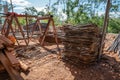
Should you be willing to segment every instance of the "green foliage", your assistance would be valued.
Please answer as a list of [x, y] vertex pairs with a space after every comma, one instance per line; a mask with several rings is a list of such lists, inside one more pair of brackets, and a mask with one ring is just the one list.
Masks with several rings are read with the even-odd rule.
[[[100, 17], [99, 13], [100, 11], [103, 12], [105, 11], [106, 4], [107, 0], [58, 0], [52, 5], [53, 11], [53, 13], [56, 14], [56, 13], [58, 9], [57, 10], [57, 5], [62, 5], [60, 4], [64, 5], [63, 10], [63, 11], [67, 16], [67, 18], [65, 22], [76, 25], [77, 24], [81, 24], [94, 23], [101, 27], [103, 26], [104, 19], [104, 15], [101, 15]], [[108, 32], [112, 32], [117, 33], [120, 31], [120, 18], [111, 17], [109, 21], [108, 30]], [[119, 0], [111, 0], [112, 4], [111, 5], [111, 10], [109, 11], [114, 12], [120, 11], [120, 7]]]
[[120, 31], [120, 18], [113, 18], [109, 20], [109, 23], [108, 32], [119, 33]]
[[34, 7], [26, 7], [24, 12], [22, 13], [27, 13], [29, 15], [41, 15], [42, 16], [46, 14], [42, 11], [36, 11], [38, 10]]
[[19, 22], [21, 25], [25, 25], [26, 23], [26, 22], [25, 18], [19, 18]]
[[[32, 15], [41, 16], [45, 15], [45, 12], [43, 11], [36, 11], [38, 10], [34, 7], [26, 7], [24, 12], [23, 13], [28, 15]], [[26, 21], [25, 18], [22, 18], [19, 20], [22, 25], [26, 25]], [[36, 21], [32, 18], [28, 18], [28, 23], [34, 23]]]
[[25, 13], [26, 13], [30, 15], [37, 15], [37, 10], [33, 7], [26, 7], [25, 10], [24, 14]]

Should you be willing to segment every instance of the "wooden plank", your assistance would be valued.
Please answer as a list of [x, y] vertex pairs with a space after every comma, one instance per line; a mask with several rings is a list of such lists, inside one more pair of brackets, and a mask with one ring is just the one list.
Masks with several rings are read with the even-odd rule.
[[28, 71], [30, 67], [29, 67], [21, 61], [18, 62], [20, 62], [20, 66], [22, 70], [26, 72], [27, 71]]
[[10, 62], [13, 66], [20, 65], [17, 59], [16, 58], [15, 54], [14, 56], [14, 51], [10, 51], [10, 52], [6, 50], [5, 49], [5, 53]]
[[[27, 15], [27, 17], [36, 18], [38, 16]], [[26, 15], [15, 15], [18, 17], [26, 17]], [[0, 17], [6, 18], [8, 16], [2, 16]]]
[[[0, 49], [4, 48], [4, 46], [2, 45], [0, 45]], [[3, 42], [4, 41], [0, 40], [0, 44], [3, 44]]]
[[13, 68], [8, 59], [3, 53], [0, 49], [0, 60], [4, 67], [8, 73], [12, 80], [24, 80], [20, 75], [18, 71]]
[[37, 17], [37, 19], [42, 20], [47, 20], [48, 18], [48, 20], [52, 17], [48, 16], [43, 16], [45, 17]]
[[3, 72], [5, 69], [3, 65], [2, 65], [0, 61], [0, 72]]

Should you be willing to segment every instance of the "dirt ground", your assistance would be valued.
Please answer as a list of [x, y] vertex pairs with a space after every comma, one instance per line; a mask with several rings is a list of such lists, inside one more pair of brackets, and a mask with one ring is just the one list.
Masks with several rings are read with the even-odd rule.
[[[102, 54], [101, 60], [99, 62], [93, 63], [95, 64], [84, 66], [86, 65], [80, 64], [76, 64], [72, 62], [66, 60], [60, 59], [59, 60], [57, 53], [56, 55], [56, 51], [58, 53], [56, 46], [57, 45], [48, 45], [44, 47], [42, 47], [38, 44], [31, 43], [32, 44], [26, 47], [16, 47], [16, 49], [15, 49], [17, 53], [16, 53], [18, 57], [17, 58], [30, 67], [29, 72], [28, 74], [21, 73], [22, 77], [26, 80], [120, 80], [120, 60], [118, 54], [112, 53], [107, 52], [107, 48], [110, 46], [116, 35], [117, 34], [107, 34], [107, 37], [105, 41], [106, 42], [104, 50], [104, 54]], [[4, 79], [0, 78], [0, 80], [9, 80], [8, 78], [9, 76]], [[61, 49], [63, 49], [63, 45], [60, 45]], [[1, 75], [2, 77], [7, 75], [1, 74]], [[34, 42], [36, 43], [36, 41]]]

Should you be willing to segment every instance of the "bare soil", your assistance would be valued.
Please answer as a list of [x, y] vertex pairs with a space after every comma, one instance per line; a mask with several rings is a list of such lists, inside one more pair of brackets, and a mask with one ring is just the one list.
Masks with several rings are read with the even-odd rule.
[[[16, 47], [16, 49], [15, 49], [17, 53], [15, 54], [18, 56], [17, 58], [30, 67], [29, 71], [31, 71], [27, 74], [21, 73], [21, 74], [25, 80], [120, 80], [120, 61], [119, 57], [117, 53], [116, 54], [112, 52], [111, 53], [107, 52], [107, 48], [111, 45], [112, 42], [115, 38], [116, 34], [107, 34], [107, 36], [105, 42], [106, 43], [105, 45], [104, 52], [101, 57], [101, 59], [97, 62], [93, 64], [90, 65], [76, 64], [67, 60], [59, 59], [57, 54], [58, 52], [55, 44], [53, 45], [48, 45], [44, 47], [42, 47], [38, 44], [32, 44], [26, 47], [24, 46], [20, 47]], [[9, 80], [7, 76], [6, 77], [5, 79], [1, 78], [0, 79], [1, 80]], [[60, 45], [61, 49], [63, 49], [63, 45]], [[3, 75], [2, 73], [1, 75]]]

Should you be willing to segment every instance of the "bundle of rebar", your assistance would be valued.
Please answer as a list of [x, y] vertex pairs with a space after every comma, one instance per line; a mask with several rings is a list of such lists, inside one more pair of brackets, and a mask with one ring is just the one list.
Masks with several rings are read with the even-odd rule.
[[63, 41], [63, 42], [65, 49], [63, 55], [63, 57], [68, 59], [76, 63], [91, 63], [96, 61], [99, 54], [100, 38], [100, 28], [96, 26], [98, 25], [93, 24], [90, 24], [86, 25], [77, 25], [79, 26], [65, 25], [64, 28], [65, 35]]
[[117, 51], [120, 55], [120, 32], [118, 36], [117, 36], [112, 44], [108, 49], [109, 52], [112, 52], [117, 53]]

